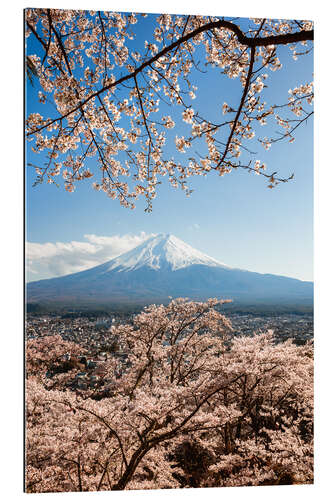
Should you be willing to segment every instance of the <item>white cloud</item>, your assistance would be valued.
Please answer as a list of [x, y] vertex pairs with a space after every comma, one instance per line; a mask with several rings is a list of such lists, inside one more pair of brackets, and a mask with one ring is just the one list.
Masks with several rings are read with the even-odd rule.
[[103, 263], [121, 254], [130, 250], [144, 241], [153, 234], [142, 232], [136, 235], [129, 235], [99, 236], [92, 234], [88, 234], [84, 235], [85, 241], [79, 241], [48, 243], [41, 244], [37, 243], [27, 242], [26, 247], [26, 269], [27, 281], [32, 281], [65, 275], [84, 270]]

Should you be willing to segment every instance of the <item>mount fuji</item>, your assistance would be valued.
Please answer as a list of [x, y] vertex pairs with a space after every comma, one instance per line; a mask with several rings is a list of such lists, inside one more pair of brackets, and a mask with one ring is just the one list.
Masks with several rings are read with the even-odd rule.
[[242, 302], [254, 303], [258, 301], [267, 302], [295, 302], [312, 304], [313, 290], [313, 283], [276, 275], [258, 273], [229, 267], [221, 262], [193, 248], [173, 235], [167, 234], [161, 234], [151, 237], [130, 251], [90, 269], [61, 277], [27, 283], [27, 302], [31, 303], [85, 306], [100, 304], [142, 304], [167, 302], [169, 298], [182, 296], [197, 300], [212, 297], [227, 298]]

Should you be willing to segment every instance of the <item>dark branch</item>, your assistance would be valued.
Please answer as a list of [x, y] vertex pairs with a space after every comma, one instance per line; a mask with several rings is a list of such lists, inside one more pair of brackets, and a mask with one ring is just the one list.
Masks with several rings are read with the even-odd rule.
[[240, 104], [229, 136], [227, 142], [224, 153], [221, 159], [215, 168], [218, 168], [223, 162], [228, 152], [229, 147], [238, 122], [239, 117], [242, 110], [249, 87], [252, 74], [255, 55], [255, 47], [251, 47], [250, 62], [247, 77]]

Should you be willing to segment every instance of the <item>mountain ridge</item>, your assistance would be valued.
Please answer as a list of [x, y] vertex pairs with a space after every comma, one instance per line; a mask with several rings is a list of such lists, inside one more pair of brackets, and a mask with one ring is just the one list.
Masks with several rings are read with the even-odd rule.
[[173, 235], [161, 233], [148, 239], [133, 249], [90, 269], [60, 277], [27, 283], [27, 294], [28, 302], [60, 302], [73, 301], [79, 304], [86, 301], [91, 302], [111, 301], [130, 302], [162, 302], [171, 296], [185, 296], [192, 299], [204, 299], [210, 297], [216, 297], [246, 300], [277, 300], [313, 300], [313, 284], [287, 277], [269, 274], [257, 273], [231, 267], [197, 250]]

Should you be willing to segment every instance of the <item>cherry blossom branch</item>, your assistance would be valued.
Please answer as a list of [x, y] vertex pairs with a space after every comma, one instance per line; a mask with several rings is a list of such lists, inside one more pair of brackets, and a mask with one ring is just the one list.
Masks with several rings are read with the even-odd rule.
[[97, 487], [97, 491], [100, 491], [101, 487], [103, 483], [104, 478], [107, 473], [107, 471], [110, 461], [112, 457], [118, 450], [117, 449], [113, 451], [112, 451], [109, 456], [105, 464], [103, 472], [100, 479]]
[[281, 135], [281, 137], [276, 138], [272, 138], [270, 139], [270, 143], [275, 143], [287, 137], [291, 137], [291, 135], [298, 127], [309, 119], [314, 113], [313, 111], [311, 112], [306, 114], [306, 115], [304, 118], [296, 120], [288, 120], [288, 124], [296, 121], [298, 123], [289, 130], [289, 128], [286, 133]]
[[113, 436], [117, 439], [122, 456], [124, 462], [127, 468], [128, 464], [127, 461], [122, 442], [119, 435], [118, 434], [103, 417], [99, 415], [91, 410], [88, 409], [81, 406], [79, 406], [75, 409], [88, 413], [92, 415], [103, 423], [110, 431]]
[[148, 441], [144, 441], [138, 449], [133, 454], [124, 473], [117, 483], [112, 488], [112, 490], [123, 490], [131, 479], [138, 465], [144, 456], [153, 448], [162, 442], [168, 441], [177, 435], [182, 428], [191, 420], [205, 403], [216, 394], [226, 388], [228, 385], [233, 383], [239, 379], [242, 375], [239, 375], [227, 383], [215, 389], [203, 398], [196, 406], [193, 411], [188, 414], [174, 429], [158, 436], [152, 438]]
[[51, 13], [50, 9], [47, 9], [47, 13], [49, 22], [49, 26], [50, 26], [55, 35], [60, 49], [64, 57], [66, 64], [66, 65], [71, 76], [72, 76], [72, 72], [70, 66], [66, 52], [63, 45], [60, 37], [58, 33], [54, 27], [52, 22]]
[[150, 176], [149, 170], [150, 162], [151, 145], [152, 147], [153, 143], [148, 125], [147, 123], [146, 116], [143, 106], [140, 90], [138, 86], [136, 75], [134, 75], [134, 79], [136, 90], [138, 96], [141, 112], [146, 130], [149, 138], [148, 150], [147, 165], [147, 174], [148, 181]]
[[101, 13], [102, 12], [98, 11], [98, 15], [102, 30], [104, 42], [104, 72], [105, 74], [104, 79], [104, 83], [107, 76], [107, 66], [106, 68], [107, 60], [107, 52], [106, 54], [107, 46], [107, 39], [102, 18]]
[[221, 159], [216, 166], [215, 169], [218, 169], [224, 161], [229, 149], [238, 121], [240, 115], [248, 92], [252, 74], [255, 56], [255, 47], [251, 47], [250, 57], [250, 61], [246, 80], [243, 92], [241, 99], [233, 124], [230, 134], [227, 141], [224, 153]]
[[[115, 128], [114, 124], [110, 118], [110, 117], [100, 96], [98, 96], [98, 99], [104, 112], [106, 117], [107, 117], [108, 122], [110, 125], [115, 135], [120, 142], [121, 140]], [[126, 153], [132, 162], [135, 163], [135, 161], [129, 151], [126, 151]]]
[[[135, 77], [147, 67], [178, 46], [204, 32], [217, 28], [225, 28], [230, 30], [235, 33], [239, 42], [253, 49], [259, 46], [264, 46], [286, 44], [309, 40], [313, 40], [313, 30], [309, 31], [302, 31], [295, 33], [271, 36], [260, 38], [249, 38], [245, 36], [239, 27], [228, 21], [221, 20], [214, 22], [208, 23], [200, 27], [185, 35], [163, 49], [154, 56], [140, 65], [134, 71], [103, 87], [89, 96], [79, 104], [61, 116], [50, 121], [45, 125], [27, 133], [27, 137], [42, 130], [48, 126], [68, 116], [76, 111], [86, 104], [92, 99], [112, 88], [122, 83]], [[41, 40], [32, 26], [28, 22], [28, 26], [38, 39]], [[46, 47], [44, 41], [40, 42]]]

